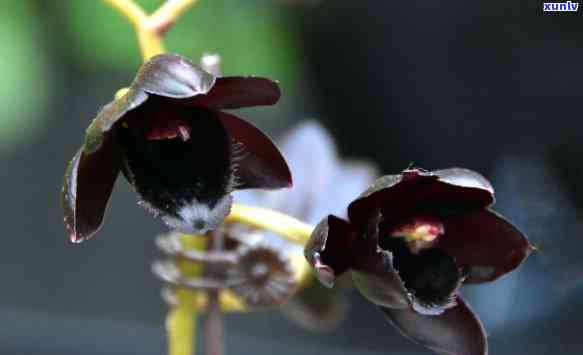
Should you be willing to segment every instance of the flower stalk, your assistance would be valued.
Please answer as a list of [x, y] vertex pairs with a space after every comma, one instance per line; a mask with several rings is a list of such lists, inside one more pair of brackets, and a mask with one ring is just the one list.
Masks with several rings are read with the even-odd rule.
[[[166, 321], [166, 327], [168, 334], [168, 355], [192, 355], [195, 351], [196, 342], [195, 336], [197, 329], [196, 319], [199, 303], [199, 293], [190, 289], [178, 287], [175, 293], [176, 303], [168, 314]], [[202, 250], [207, 249], [209, 243], [207, 236], [187, 235], [182, 235], [181, 240], [182, 246], [187, 250], [191, 249]], [[185, 276], [191, 277], [195, 277], [201, 274], [203, 270], [200, 265], [183, 260], [179, 260], [177, 266]]]
[[314, 227], [285, 214], [269, 209], [238, 204], [232, 206], [231, 212], [226, 221], [242, 223], [260, 229], [268, 230], [285, 238], [292, 242], [303, 245], [308, 241], [313, 231]]
[[165, 52], [163, 41], [163, 37], [181, 15], [185, 13], [198, 0], [168, 0], [154, 12], [148, 15], [141, 7], [132, 0], [102, 0], [106, 3], [128, 19], [128, 20], [134, 27], [137, 34], [143, 58], [146, 61], [154, 56]]
[[195, 4], [198, 0], [168, 0], [163, 4], [147, 19], [148, 26], [152, 31], [156, 32], [159, 36], [163, 36], [172, 26], [178, 18], [184, 14], [189, 8]]

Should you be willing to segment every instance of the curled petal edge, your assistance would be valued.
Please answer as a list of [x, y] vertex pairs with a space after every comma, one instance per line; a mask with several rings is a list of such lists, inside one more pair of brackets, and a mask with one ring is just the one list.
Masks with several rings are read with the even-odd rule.
[[380, 208], [387, 214], [397, 214], [413, 208], [423, 201], [430, 200], [436, 205], [441, 201], [447, 207], [458, 206], [465, 206], [473, 208], [481, 208], [490, 206], [495, 202], [494, 191], [490, 183], [481, 175], [471, 170], [460, 168], [454, 168], [439, 170], [431, 172], [416, 168], [404, 170], [400, 175], [387, 175], [378, 179], [358, 198], [349, 205], [348, 212], [350, 221], [358, 225], [362, 225], [366, 222], [369, 211]]
[[285, 159], [277, 147], [269, 137], [259, 129], [252, 124], [234, 115], [223, 112], [215, 112], [236, 146], [235, 147], [234, 158], [236, 182], [236, 189], [260, 188], [271, 189], [285, 188], [292, 186], [292, 176], [288, 165]]
[[61, 200], [64, 213], [64, 221], [69, 233], [70, 242], [78, 243], [90, 238], [99, 230], [103, 222], [105, 212], [116, 180], [120, 170], [121, 158], [117, 144], [112, 141], [107, 141], [103, 148], [93, 154], [86, 154], [81, 147], [69, 164], [66, 171], [63, 189], [61, 193]]
[[197, 95], [184, 101], [185, 105], [206, 107], [212, 109], [234, 109], [257, 106], [266, 106], [273, 105], [279, 101], [281, 93], [278, 83], [269, 79], [250, 76], [246, 77], [240, 76], [234, 77], [219, 77], [210, 91], [203, 95]]
[[130, 87], [137, 91], [141, 91], [160, 96], [177, 99], [193, 97], [209, 93], [212, 89], [216, 82], [217, 78], [200, 67], [194, 64], [186, 58], [177, 54], [167, 53], [152, 57], [149, 61], [143, 64]]
[[485, 330], [480, 320], [470, 307], [460, 295], [456, 299], [457, 305], [436, 316], [424, 315], [417, 313], [411, 309], [392, 309], [384, 307], [380, 307], [390, 323], [394, 326], [407, 338], [437, 353], [445, 355], [488, 355], [488, 348]]
[[337, 217], [330, 215], [324, 219], [317, 225], [305, 247], [304, 254], [309, 264], [314, 268], [315, 274], [319, 281], [325, 286], [330, 288], [334, 286], [335, 278], [347, 271], [352, 265], [351, 247], [356, 237], [356, 233], [346, 221]]

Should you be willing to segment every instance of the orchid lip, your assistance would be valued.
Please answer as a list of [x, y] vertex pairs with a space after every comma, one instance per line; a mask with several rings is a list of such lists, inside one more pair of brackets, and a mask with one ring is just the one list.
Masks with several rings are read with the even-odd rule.
[[413, 308], [418, 312], [426, 314], [440, 314], [447, 309], [456, 305], [453, 301], [455, 294], [463, 282], [463, 278], [460, 269], [453, 258], [444, 253], [435, 247], [437, 238], [443, 233], [444, 229], [442, 223], [420, 223], [421, 219], [400, 227], [379, 239], [379, 248], [392, 253], [392, 264], [407, 291]]

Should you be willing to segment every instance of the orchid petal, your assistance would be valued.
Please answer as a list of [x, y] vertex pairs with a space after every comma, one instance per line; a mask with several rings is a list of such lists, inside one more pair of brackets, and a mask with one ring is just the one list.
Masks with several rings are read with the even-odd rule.
[[442, 314], [437, 316], [421, 315], [410, 309], [394, 309], [381, 307], [387, 318], [405, 337], [440, 354], [447, 355], [487, 355], [488, 351], [485, 331], [481, 322], [466, 302], [459, 295], [456, 300], [457, 305], [447, 310]]

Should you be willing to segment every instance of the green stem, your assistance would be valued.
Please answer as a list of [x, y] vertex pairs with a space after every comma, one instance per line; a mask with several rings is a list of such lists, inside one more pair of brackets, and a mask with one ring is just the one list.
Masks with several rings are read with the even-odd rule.
[[149, 16], [138, 4], [131, 0], [102, 0], [106, 3], [128, 19], [128, 20], [134, 27], [137, 34], [144, 62], [154, 56], [166, 52], [164, 47], [163, 40], [164, 34], [170, 29], [180, 16], [186, 12], [198, 0], [168, 0]]

